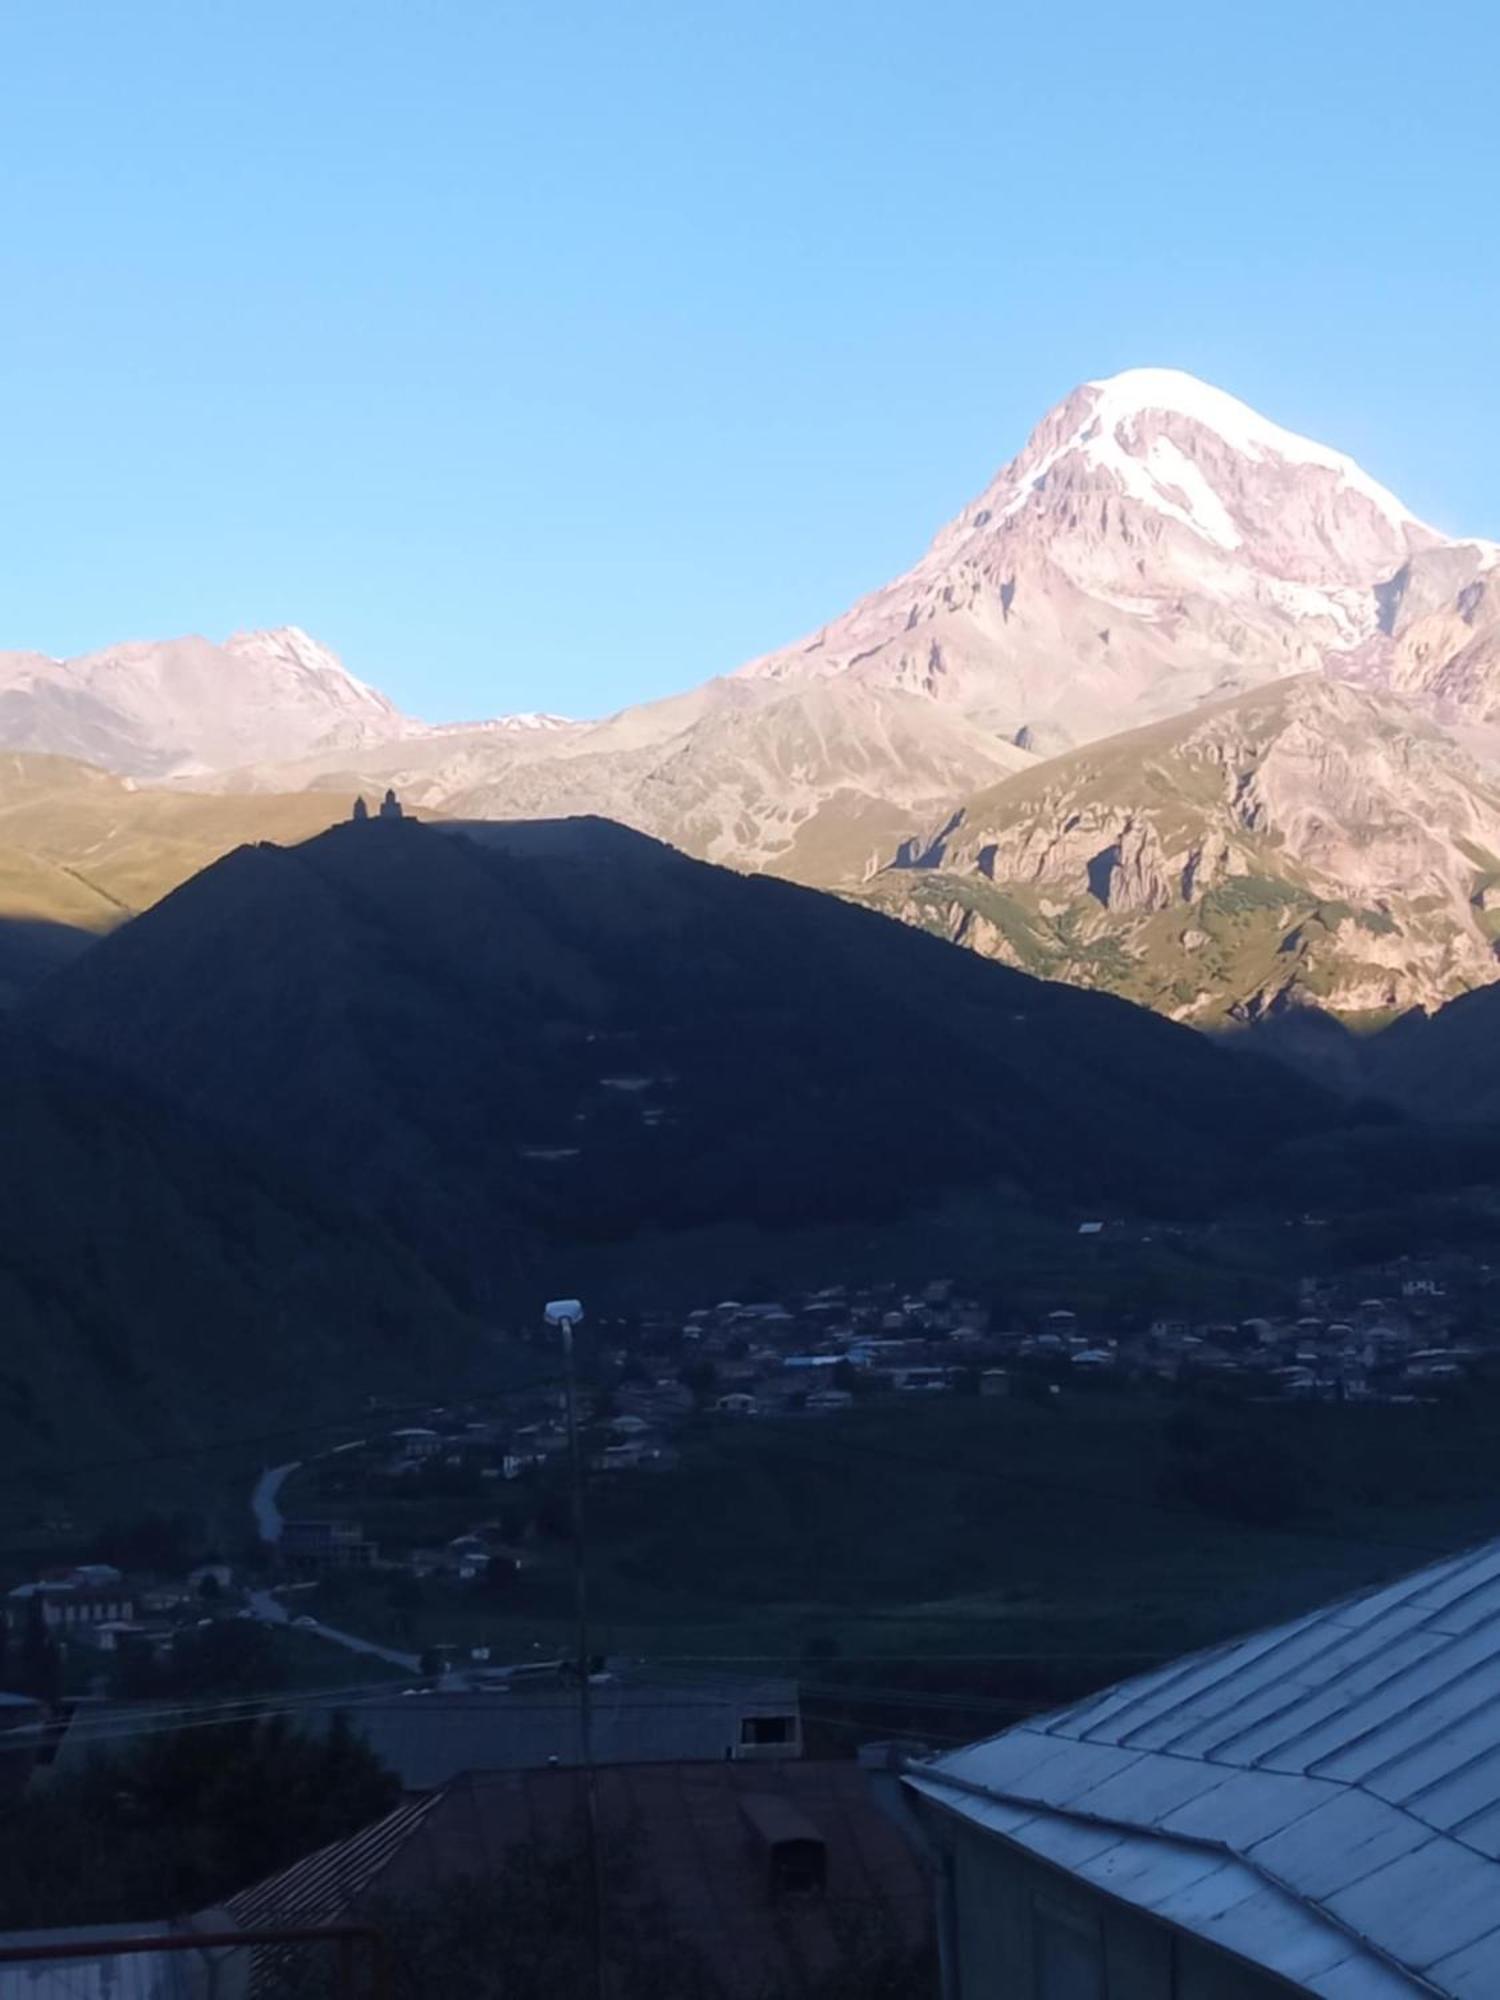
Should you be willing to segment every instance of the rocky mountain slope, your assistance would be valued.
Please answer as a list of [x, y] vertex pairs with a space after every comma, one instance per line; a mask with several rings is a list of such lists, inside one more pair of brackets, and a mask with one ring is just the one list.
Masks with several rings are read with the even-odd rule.
[[[983, 949], [1202, 1021], [1313, 997], [1349, 1013], [1433, 1002], [1490, 978], [1490, 772], [1500, 772], [1500, 548], [1438, 536], [1344, 455], [1282, 429], [1222, 392], [1172, 370], [1141, 369], [1075, 389], [911, 570], [802, 641], [676, 697], [587, 724], [538, 715], [442, 729], [408, 721], [299, 633], [121, 649], [72, 663], [0, 662], [0, 742], [42, 743], [221, 794], [366, 791], [390, 784], [426, 811], [475, 820], [602, 813], [710, 860], [877, 896], [883, 905]], [[1193, 717], [1312, 676], [1332, 688], [1211, 722], [1221, 768], [1259, 773], [1245, 799], [1206, 791]], [[1274, 885], [1247, 938], [1212, 949], [1227, 877]], [[1095, 855], [1124, 842], [1108, 900], [1075, 888], [1082, 846], [1099, 835]], [[1185, 841], [1204, 850], [1171, 899], [1157, 882]], [[1107, 743], [1107, 800], [1089, 796], [1097, 766], [1079, 753]], [[999, 787], [1005, 838], [976, 839]], [[926, 852], [921, 879], [882, 871]], [[1315, 912], [1347, 906], [1330, 937]], [[1155, 723], [1182, 748], [1156, 755]], [[1425, 788], [1439, 807], [1422, 825]]]
[[1495, 549], [1443, 540], [1343, 455], [1280, 428], [1223, 393], [1173, 371], [1144, 369], [1080, 387], [1043, 420], [1019, 454], [935, 541], [915, 568], [806, 639], [687, 694], [546, 740], [508, 741], [461, 731], [439, 743], [402, 740], [352, 758], [326, 754], [292, 771], [263, 770], [233, 779], [271, 786], [390, 779], [431, 807], [487, 816], [600, 809], [703, 855], [827, 885], [859, 881], [922, 827], [926, 808], [962, 802], [953, 778], [983, 765], [982, 787], [1020, 764], [1277, 681], [1317, 671], [1410, 701], [1448, 726], [1485, 726], [1500, 694], [1490, 695]]
[[1178, 1018], [1206, 1024], [1298, 1003], [1329, 1004], [1350, 1015], [1424, 1006], [1495, 977], [1494, 939], [1500, 930], [1500, 789], [1434, 724], [1385, 696], [1308, 675], [1043, 763], [968, 800], [867, 887], [877, 905], [1008, 964], [1129, 996]]
[[1191, 1205], [1235, 1185], [1270, 1146], [1321, 1119], [1323, 1110], [1189, 1032], [1115, 1000], [1025, 978], [827, 895], [707, 866], [606, 821], [519, 823], [456, 832], [409, 822], [346, 823], [296, 848], [245, 847], [207, 870], [40, 988], [30, 1018], [70, 1052], [166, 1089], [185, 1109], [279, 1158], [287, 1170], [384, 1220], [453, 1279], [486, 1295], [509, 1280], [517, 1231], [565, 1240], [737, 1220], [773, 1225], [895, 1215], [943, 1187], [1005, 1182], [1045, 1199]]
[[1175, 371], [1144, 369], [1082, 386], [1043, 420], [1020, 453], [935, 541], [915, 568], [805, 641], [741, 669], [749, 677], [793, 681], [834, 676], [908, 689], [981, 718], [993, 729], [1046, 752], [1086, 741], [1230, 692], [1358, 654], [1380, 632], [1377, 592], [1412, 556], [1441, 542], [1350, 460], [1270, 423], [1233, 398]]
[[1452, 725], [1492, 725], [1500, 722], [1500, 545], [1469, 541], [1423, 552], [1405, 565], [1381, 592], [1381, 634], [1390, 644], [1377, 650], [1374, 676], [1393, 692], [1418, 700]]
[[355, 679], [329, 651], [297, 628], [236, 634], [219, 646], [199, 637], [123, 644], [65, 661], [28, 653], [0, 653], [0, 741], [6, 748], [68, 756], [134, 777], [190, 776], [262, 759], [292, 759], [329, 745], [350, 748], [399, 735], [412, 726], [384, 696]]
[[906, 693], [832, 681], [794, 688], [731, 678], [591, 724], [572, 724], [543, 733], [491, 726], [426, 732], [352, 755], [326, 753], [292, 766], [272, 765], [225, 774], [218, 789], [229, 791], [332, 789], [341, 796], [391, 783], [406, 800], [432, 811], [465, 819], [594, 814], [620, 820], [701, 858], [827, 883], [857, 880], [882, 866], [905, 833], [957, 796], [1036, 760], [965, 716]]

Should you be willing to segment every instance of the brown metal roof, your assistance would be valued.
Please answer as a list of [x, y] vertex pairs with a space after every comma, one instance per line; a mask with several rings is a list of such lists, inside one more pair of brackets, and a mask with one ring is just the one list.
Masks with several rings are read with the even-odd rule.
[[[728, 1993], [752, 1997], [776, 1982], [802, 1985], [838, 1967], [856, 1938], [879, 1938], [896, 1948], [915, 1949], [928, 1933], [932, 1892], [922, 1861], [896, 1816], [876, 1799], [869, 1775], [853, 1762], [741, 1762], [610, 1766], [597, 1772], [599, 1815], [606, 1856], [629, 1846], [635, 1883], [661, 1905], [674, 1939], [699, 1953]], [[460, 1878], [495, 1871], [517, 1846], [566, 1846], [577, 1840], [582, 1822], [582, 1773], [566, 1768], [470, 1775], [233, 1900], [228, 1906], [241, 1923], [335, 1914], [390, 1896], [418, 1898]], [[782, 1800], [827, 1846], [827, 1887], [822, 1895], [772, 1898], [764, 1850], [747, 1838], [741, 1804], [748, 1798]]]

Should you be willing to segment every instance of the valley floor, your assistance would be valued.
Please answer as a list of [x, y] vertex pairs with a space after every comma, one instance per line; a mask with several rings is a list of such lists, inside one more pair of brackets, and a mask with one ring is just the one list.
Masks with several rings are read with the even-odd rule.
[[[1403, 1570], [1500, 1529], [1500, 1401], [1453, 1407], [1250, 1406], [1227, 1410], [1171, 1398], [1100, 1392], [1063, 1397], [888, 1399], [828, 1420], [707, 1425], [670, 1470], [596, 1479], [589, 1504], [594, 1642], [599, 1652], [689, 1671], [788, 1671], [802, 1676], [813, 1714], [859, 1713], [864, 1729], [968, 1734]], [[505, 1493], [503, 1507], [527, 1538], [519, 1572], [469, 1583], [405, 1577], [409, 1551], [471, 1526], [473, 1503], [329, 1496], [310, 1468], [293, 1480], [288, 1504], [357, 1517], [397, 1569], [327, 1579], [310, 1601], [322, 1618], [465, 1665], [476, 1647], [495, 1665], [566, 1655], [572, 1645], [570, 1557], [555, 1483]]]

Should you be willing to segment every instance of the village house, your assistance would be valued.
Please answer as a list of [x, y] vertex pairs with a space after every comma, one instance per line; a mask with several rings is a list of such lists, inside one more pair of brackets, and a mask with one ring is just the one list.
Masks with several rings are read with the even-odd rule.
[[677, 1463], [677, 1452], [655, 1437], [629, 1437], [610, 1443], [591, 1455], [589, 1463], [593, 1470], [608, 1473], [642, 1469], [665, 1470]]
[[389, 1440], [398, 1458], [407, 1461], [424, 1461], [438, 1456], [444, 1449], [445, 1441], [439, 1431], [424, 1427], [404, 1427], [391, 1433]]
[[[5, 1602], [5, 1620], [10, 1632], [20, 1632], [38, 1611], [46, 1628], [62, 1634], [94, 1625], [132, 1621], [135, 1615], [135, 1596], [117, 1571], [98, 1566], [86, 1567], [63, 1576], [19, 1585], [8, 1592]], [[100, 1573], [113, 1580], [99, 1581]]]
[[750, 1417], [759, 1413], [760, 1405], [756, 1397], [746, 1391], [733, 1391], [717, 1398], [712, 1406], [715, 1413], [736, 1417]]
[[366, 1539], [358, 1521], [297, 1518], [283, 1521], [277, 1544], [277, 1556], [285, 1568], [298, 1571], [313, 1571], [370, 1568], [378, 1561], [378, 1551], [374, 1543]]

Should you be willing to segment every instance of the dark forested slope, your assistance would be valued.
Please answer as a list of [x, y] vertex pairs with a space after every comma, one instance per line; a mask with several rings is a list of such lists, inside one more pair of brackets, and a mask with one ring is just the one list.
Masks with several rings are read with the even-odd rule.
[[489, 1291], [509, 1268], [508, 1246], [536, 1232], [575, 1237], [743, 1218], [771, 1225], [898, 1212], [940, 1187], [1001, 1180], [1047, 1201], [1106, 1201], [1138, 1208], [1200, 1206], [1246, 1185], [1269, 1147], [1322, 1121], [1322, 1101], [1274, 1065], [1229, 1057], [1194, 1034], [1116, 1000], [1034, 980], [816, 892], [710, 867], [606, 821], [576, 821], [441, 829], [404, 822], [343, 825], [296, 848], [250, 847], [224, 858], [47, 983], [32, 1017], [64, 1047], [148, 1082], [322, 1188], [380, 1216], [451, 1275]]
[[[473, 1362], [479, 1335], [412, 1255], [361, 1220], [289, 1183], [129, 1082], [9, 1031], [0, 1048], [0, 1463], [5, 1467], [5, 1519], [26, 1508], [28, 1474], [151, 1449], [167, 1453], [271, 1427], [358, 1415], [371, 1389], [419, 1394], [437, 1366], [451, 1374]], [[117, 1508], [129, 1514], [135, 1502], [129, 1475], [121, 1474]]]

